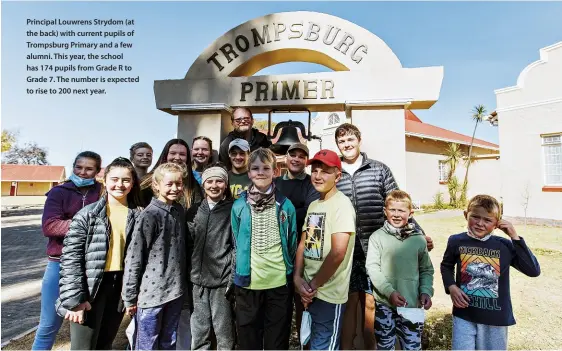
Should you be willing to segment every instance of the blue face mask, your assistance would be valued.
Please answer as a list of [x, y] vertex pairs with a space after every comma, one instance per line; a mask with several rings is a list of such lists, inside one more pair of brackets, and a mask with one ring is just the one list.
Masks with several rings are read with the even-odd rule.
[[77, 187], [81, 187], [90, 186], [94, 184], [94, 180], [93, 178], [87, 179], [82, 178], [73, 173], [72, 173], [70, 177], [69, 178], [74, 184]]

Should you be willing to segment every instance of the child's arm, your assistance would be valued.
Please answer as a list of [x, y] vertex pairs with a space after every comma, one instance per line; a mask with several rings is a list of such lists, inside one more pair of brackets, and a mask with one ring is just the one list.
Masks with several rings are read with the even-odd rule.
[[233, 299], [234, 285], [234, 280], [236, 265], [236, 241], [234, 238], [233, 232], [231, 228], [228, 228], [230, 234], [232, 246], [230, 267], [231, 265], [231, 271], [230, 275], [229, 280], [225, 294], [225, 297], [230, 300]]
[[154, 219], [145, 211], [139, 217], [134, 229], [129, 247], [126, 255], [123, 282], [122, 297], [124, 304], [127, 308], [136, 306], [143, 272], [144, 272], [144, 258], [147, 254], [151, 243], [154, 232], [158, 230]]
[[347, 203], [337, 208], [332, 218], [325, 218], [332, 221], [332, 233], [325, 233], [331, 237], [327, 237], [323, 240], [331, 240], [331, 247], [330, 252], [326, 256], [320, 268], [314, 277], [309, 283], [310, 289], [316, 290], [324, 285], [335, 273], [345, 258], [347, 253], [349, 241], [356, 238], [352, 236], [355, 231], [355, 211], [351, 203], [346, 199]]
[[301, 239], [297, 249], [295, 264], [294, 280], [295, 289], [300, 296], [305, 308], [311, 303], [317, 291], [312, 289], [309, 284], [303, 277], [304, 267], [304, 254], [306, 238], [306, 232], [303, 231]]
[[[428, 310], [431, 306], [431, 298], [434, 293], [433, 285], [434, 277], [434, 268], [426, 246], [421, 249], [419, 253], [419, 291], [420, 301], [423, 306]], [[421, 296], [423, 295], [427, 295], [427, 297]]]
[[88, 230], [88, 219], [86, 211], [81, 211], [72, 218], [68, 233], [64, 239], [64, 244], [60, 264], [60, 276], [59, 285], [61, 294], [59, 295], [62, 306], [68, 310], [72, 310], [83, 305], [88, 302], [90, 298], [85, 275], [86, 269], [85, 265], [86, 257], [85, 255]]
[[456, 245], [451, 241], [452, 237], [453, 236], [449, 237], [447, 245], [440, 267], [442, 278], [446, 293], [449, 294], [449, 287], [452, 285], [456, 285], [455, 280], [455, 273], [454, 271], [457, 260], [456, 253]]
[[289, 222], [289, 232], [288, 241], [289, 253], [291, 258], [291, 262], [295, 262], [295, 258], [297, 249], [297, 235], [299, 235], [297, 228], [296, 211], [292, 203], [288, 208], [287, 214]]
[[457, 245], [452, 242], [452, 235], [448, 240], [447, 247], [441, 263], [441, 272], [443, 283], [445, 288], [445, 292], [451, 296], [451, 299], [455, 307], [460, 308], [464, 308], [468, 307], [470, 301], [467, 295], [456, 285], [454, 271], [457, 260]]
[[68, 231], [69, 231], [72, 218], [65, 218], [63, 207], [64, 206], [63, 197], [59, 188], [55, 188], [50, 191], [44, 205], [44, 210], [42, 218], [42, 230], [45, 237], [64, 238]]
[[391, 283], [387, 280], [385, 275], [382, 273], [381, 262], [381, 248], [377, 239], [377, 235], [376, 232], [371, 235], [369, 239], [367, 255], [366, 262], [366, 269], [368, 274], [375, 289], [383, 295], [390, 300], [390, 296], [395, 290]]
[[498, 224], [498, 228], [510, 237], [512, 245], [512, 255], [511, 266], [512, 266], [519, 271], [524, 274], [531, 277], [536, 277], [540, 275], [540, 266], [536, 258], [526, 244], [523, 238], [519, 237], [515, 229], [511, 223], [502, 219]]
[[231, 297], [234, 287], [234, 280], [236, 273], [236, 264], [237, 256], [236, 258], [237, 250], [237, 240], [239, 229], [240, 223], [239, 218], [235, 210], [236, 206], [236, 201], [232, 208], [231, 213], [231, 238], [233, 245], [232, 257], [231, 266], [231, 272], [230, 281], [225, 294], [227, 298]]
[[310, 281], [309, 285], [312, 290], [316, 290], [324, 285], [335, 273], [345, 258], [347, 251], [349, 241], [351, 236], [351, 232], [338, 232], [330, 234], [331, 245], [331, 249], [314, 278]]

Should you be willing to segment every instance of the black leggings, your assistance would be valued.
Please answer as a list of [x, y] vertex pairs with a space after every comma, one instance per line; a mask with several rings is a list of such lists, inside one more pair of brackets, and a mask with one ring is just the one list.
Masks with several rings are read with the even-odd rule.
[[104, 273], [100, 286], [94, 301], [91, 305], [92, 309], [86, 312], [86, 320], [84, 324], [70, 323], [71, 341], [71, 350], [111, 350], [113, 342], [115, 338], [124, 315], [124, 311], [118, 311], [121, 293], [123, 275], [123, 271], [118, 272], [108, 272]]

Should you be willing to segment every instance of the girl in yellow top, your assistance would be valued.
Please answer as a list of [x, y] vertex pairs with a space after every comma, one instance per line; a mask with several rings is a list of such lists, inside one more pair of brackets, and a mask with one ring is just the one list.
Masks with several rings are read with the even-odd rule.
[[112, 343], [116, 335], [124, 314], [124, 308], [121, 298], [124, 259], [127, 248], [140, 208], [138, 207], [140, 190], [139, 180], [132, 164], [129, 160], [119, 157], [106, 167], [104, 178], [104, 191], [100, 200], [84, 208], [75, 215], [65, 238], [61, 259], [60, 288], [60, 297], [56, 305], [58, 314], [71, 321], [71, 350], [112, 349]]

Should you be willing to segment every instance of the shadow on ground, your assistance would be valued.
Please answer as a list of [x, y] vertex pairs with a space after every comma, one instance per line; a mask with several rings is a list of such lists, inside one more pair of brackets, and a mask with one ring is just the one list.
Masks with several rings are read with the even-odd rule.
[[41, 206], [42, 207], [37, 207], [22, 209], [12, 209], [2, 210], [1, 212], [1, 216], [2, 218], [7, 217], [18, 216], [39, 215], [43, 214], [43, 207]]

